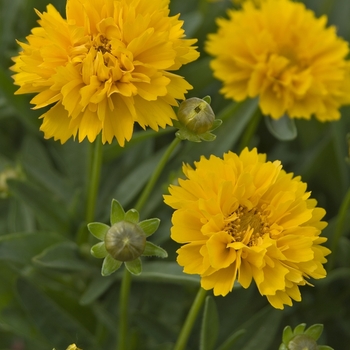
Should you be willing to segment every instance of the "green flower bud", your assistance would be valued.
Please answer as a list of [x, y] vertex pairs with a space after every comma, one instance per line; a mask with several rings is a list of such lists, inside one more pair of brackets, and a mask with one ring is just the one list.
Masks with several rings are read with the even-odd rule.
[[318, 350], [318, 346], [316, 341], [314, 339], [307, 335], [303, 334], [299, 335], [296, 335], [288, 344], [288, 350]]
[[289, 325], [284, 328], [282, 339], [282, 343], [279, 348], [279, 350], [334, 350], [330, 347], [325, 345], [318, 345], [317, 341], [321, 335], [323, 330], [323, 324], [315, 324], [306, 329], [306, 323], [301, 323], [292, 330], [292, 329]]
[[197, 134], [203, 134], [211, 129], [215, 120], [215, 115], [211, 107], [205, 100], [195, 97], [186, 100], [181, 103], [179, 107], [177, 115], [180, 122], [189, 130]]
[[136, 224], [128, 221], [121, 221], [116, 223], [110, 227], [106, 234], [104, 239], [105, 243], [105, 247], [108, 253], [116, 260], [125, 262], [126, 261], [131, 261], [136, 259], [142, 255], [145, 249], [146, 243], [146, 235], [142, 229]]

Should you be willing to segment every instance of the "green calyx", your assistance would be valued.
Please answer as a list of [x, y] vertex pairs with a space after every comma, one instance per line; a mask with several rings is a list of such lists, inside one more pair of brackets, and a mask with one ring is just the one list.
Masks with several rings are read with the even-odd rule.
[[282, 339], [282, 343], [279, 348], [279, 350], [334, 350], [330, 347], [325, 345], [318, 345], [317, 341], [321, 335], [323, 330], [323, 324], [316, 324], [311, 326], [305, 330], [306, 324], [302, 323], [295, 327], [293, 331], [289, 325], [284, 328]]
[[190, 98], [182, 102], [177, 110], [178, 122], [174, 121], [174, 126], [180, 129], [176, 132], [176, 136], [182, 140], [188, 140], [193, 142], [210, 141], [215, 140], [216, 136], [210, 132], [221, 126], [222, 120], [215, 120], [215, 115], [210, 105], [211, 100], [209, 96], [207, 96], [202, 99], [196, 97]]
[[125, 212], [123, 208], [119, 202], [113, 199], [111, 204], [110, 221], [110, 226], [103, 223], [95, 222], [88, 224], [88, 228], [91, 234], [101, 241], [91, 247], [91, 254], [97, 258], [104, 258], [101, 274], [105, 276], [109, 275], [119, 269], [123, 263], [131, 274], [137, 275], [142, 272], [142, 267], [141, 256], [155, 256], [163, 258], [167, 258], [167, 252], [163, 249], [146, 240], [150, 236], [158, 229], [160, 220], [156, 218], [149, 219], [139, 222], [139, 214], [137, 210], [131, 209]]

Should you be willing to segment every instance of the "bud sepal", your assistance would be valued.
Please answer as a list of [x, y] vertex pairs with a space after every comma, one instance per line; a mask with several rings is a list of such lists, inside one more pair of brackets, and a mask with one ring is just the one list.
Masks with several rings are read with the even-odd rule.
[[159, 227], [160, 220], [156, 218], [149, 219], [139, 222], [139, 214], [137, 210], [131, 209], [125, 212], [123, 208], [119, 202], [114, 199], [112, 201], [110, 215], [110, 226], [103, 223], [93, 222], [88, 224], [88, 229], [92, 235], [101, 241], [91, 247], [91, 254], [97, 258], [104, 258], [101, 273], [103, 276], [107, 276], [119, 269], [123, 263], [129, 272], [135, 275], [139, 275], [142, 271], [142, 267], [141, 256], [155, 256], [163, 258], [167, 258], [167, 252], [163, 249], [146, 240], [146, 238], [152, 235]]
[[215, 115], [210, 105], [211, 100], [209, 95], [201, 99], [196, 97], [190, 98], [182, 102], [179, 107], [177, 113], [178, 121], [173, 122], [174, 126], [179, 129], [175, 135], [182, 140], [188, 140], [193, 142], [210, 141], [215, 141], [216, 135], [210, 133], [222, 124], [222, 120], [215, 119]]

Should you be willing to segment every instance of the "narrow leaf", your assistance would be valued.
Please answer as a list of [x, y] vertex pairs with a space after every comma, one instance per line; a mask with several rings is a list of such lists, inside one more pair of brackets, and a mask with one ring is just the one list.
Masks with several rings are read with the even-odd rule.
[[244, 329], [243, 329], [236, 331], [227, 338], [226, 341], [216, 350], [232, 350], [234, 345], [240, 337], [246, 332]]
[[82, 347], [85, 348], [97, 349], [99, 347], [95, 342], [93, 335], [87, 331], [85, 327], [78, 321], [72, 313], [69, 313], [51, 298], [38, 289], [37, 287], [23, 279], [19, 279], [17, 286], [17, 292], [21, 300], [24, 307], [30, 316], [33, 326], [40, 330], [41, 334], [47, 339], [49, 343], [61, 348], [67, 345], [67, 339], [78, 339]]
[[275, 136], [278, 140], [283, 141], [289, 141], [295, 139], [297, 136], [297, 130], [294, 119], [289, 117], [285, 115], [277, 120], [265, 115], [265, 119], [266, 125], [271, 134]]
[[200, 350], [213, 350], [218, 336], [219, 326], [219, 321], [218, 314], [216, 306], [214, 299], [210, 296], [208, 296], [205, 301], [205, 304], [203, 317], [200, 336]]
[[78, 252], [78, 248], [76, 244], [72, 242], [63, 242], [49, 247], [44, 250], [38, 255], [32, 259], [35, 264], [43, 267], [71, 271], [84, 271], [88, 269], [89, 265], [81, 259], [79, 257]]

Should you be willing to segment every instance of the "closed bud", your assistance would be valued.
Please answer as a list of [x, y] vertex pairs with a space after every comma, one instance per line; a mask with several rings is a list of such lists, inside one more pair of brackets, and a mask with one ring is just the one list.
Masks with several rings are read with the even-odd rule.
[[181, 103], [179, 107], [177, 115], [180, 122], [189, 130], [196, 134], [203, 134], [211, 129], [215, 120], [215, 115], [210, 105], [203, 99], [194, 97], [186, 100]]
[[116, 260], [124, 262], [134, 260], [141, 256], [145, 249], [146, 243], [146, 236], [143, 230], [137, 224], [127, 221], [120, 221], [111, 226], [107, 232], [104, 239], [105, 243], [105, 247], [108, 253]]
[[288, 344], [288, 350], [317, 350], [319, 349], [317, 343], [314, 339], [309, 336], [305, 334], [300, 334], [302, 335], [296, 335]]

